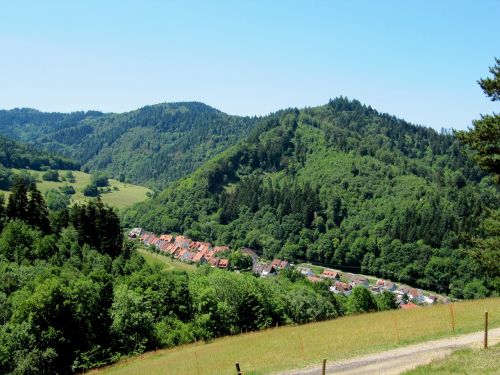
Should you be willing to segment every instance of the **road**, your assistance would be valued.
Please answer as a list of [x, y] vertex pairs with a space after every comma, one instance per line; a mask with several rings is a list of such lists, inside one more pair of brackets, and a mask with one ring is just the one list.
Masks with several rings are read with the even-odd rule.
[[[385, 374], [389, 375], [396, 374], [400, 374], [405, 371], [429, 363], [433, 360], [445, 357], [455, 350], [466, 347], [475, 347], [480, 348], [483, 344], [483, 332], [479, 332], [470, 334], [416, 344], [396, 349], [368, 355], [339, 361], [330, 363], [327, 363], [326, 374], [358, 375], [363, 374]], [[283, 375], [316, 375], [321, 374], [321, 366], [307, 368], [298, 370], [291, 370], [277, 373]], [[489, 330], [489, 344], [493, 345], [500, 342], [500, 328]]]

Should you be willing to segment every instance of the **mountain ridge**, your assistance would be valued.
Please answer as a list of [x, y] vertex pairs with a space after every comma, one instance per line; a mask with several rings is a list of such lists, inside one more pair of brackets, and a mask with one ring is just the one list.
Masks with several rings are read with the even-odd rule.
[[183, 179], [172, 183], [156, 197], [129, 209], [124, 215], [125, 225], [145, 227], [150, 230], [183, 233], [191, 237], [239, 247], [248, 246], [260, 252], [265, 256], [357, 267], [372, 274], [463, 297], [467, 286], [479, 289], [478, 293], [485, 293], [486, 288], [496, 289], [494, 282], [483, 275], [478, 263], [468, 255], [465, 245], [467, 237], [478, 233], [486, 211], [499, 206], [499, 194], [490, 177], [463, 155], [461, 147], [453, 135], [414, 125], [390, 115], [381, 114], [357, 101], [338, 98], [321, 107], [286, 110], [263, 119], [246, 138]]
[[49, 114], [29, 109], [22, 110], [0, 111], [0, 132], [8, 137], [32, 143], [49, 151], [59, 153], [73, 158], [82, 164], [84, 171], [91, 172], [104, 170], [112, 177], [128, 182], [132, 182], [159, 188], [193, 170], [207, 160], [239, 140], [241, 136], [246, 135], [258, 119], [228, 115], [201, 102], [177, 102], [175, 103], [161, 103], [142, 107], [136, 110], [122, 113], [78, 112], [67, 114], [55, 113]]

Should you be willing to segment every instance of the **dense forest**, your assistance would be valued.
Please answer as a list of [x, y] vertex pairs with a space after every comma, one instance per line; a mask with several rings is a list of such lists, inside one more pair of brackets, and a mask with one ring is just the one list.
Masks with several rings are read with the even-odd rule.
[[63, 154], [80, 162], [86, 172], [102, 171], [121, 181], [139, 184], [154, 188], [162, 188], [169, 182], [185, 176], [236, 142], [250, 131], [257, 122], [257, 118], [230, 116], [203, 104], [194, 102], [151, 105], [131, 112], [119, 114], [103, 114], [99, 112], [77, 112], [69, 114], [51, 113], [44, 113], [29, 109], [19, 109], [8, 111], [0, 111], [0, 133], [12, 138], [32, 143], [44, 148], [48, 151]]
[[69, 169], [74, 170], [79, 168], [79, 164], [71, 159], [49, 153], [41, 150], [35, 149], [31, 146], [0, 136], [0, 189], [4, 190], [9, 189], [13, 182], [14, 178], [11, 168], [25, 168], [37, 170], [52, 169]]
[[157, 232], [170, 231], [222, 244], [251, 247], [269, 258], [280, 257], [292, 260], [306, 260], [381, 276], [460, 297], [477, 297], [500, 292], [500, 277], [488, 275], [479, 260], [471, 255], [469, 247], [471, 237], [487, 232], [487, 211], [499, 207], [499, 192], [490, 175], [483, 172], [464, 155], [462, 147], [453, 134], [414, 125], [345, 98], [338, 98], [321, 107], [282, 111], [263, 120], [246, 139], [212, 160], [187, 178], [175, 182], [155, 198], [129, 209], [124, 216], [126, 226], [141, 226]]
[[21, 179], [14, 184], [7, 204], [0, 200], [0, 374], [70, 374], [116, 361], [122, 357], [158, 348], [169, 347], [198, 340], [210, 340], [216, 337], [291, 323], [303, 323], [333, 318], [346, 314], [391, 309], [396, 307], [394, 295], [388, 292], [375, 297], [364, 287], [356, 287], [348, 298], [330, 293], [328, 281], [312, 284], [299, 273], [288, 268], [275, 278], [259, 278], [247, 273], [234, 273], [204, 266], [193, 272], [166, 271], [160, 267], [149, 266], [135, 249], [134, 243], [124, 239], [119, 219], [115, 212], [100, 201], [49, 211], [35, 184], [26, 185]]

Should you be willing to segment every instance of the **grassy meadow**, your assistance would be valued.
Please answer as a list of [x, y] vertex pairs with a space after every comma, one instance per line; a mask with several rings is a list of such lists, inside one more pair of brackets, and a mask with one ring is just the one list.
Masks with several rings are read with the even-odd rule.
[[459, 334], [480, 331], [483, 327], [484, 310], [489, 310], [490, 328], [500, 327], [500, 297], [480, 300], [461, 302], [448, 305], [441, 304], [410, 310], [399, 310], [344, 317], [329, 321], [298, 326], [288, 326], [218, 339], [210, 343], [196, 343], [170, 349], [152, 352], [117, 363], [116, 365], [92, 371], [92, 374], [104, 375], [161, 374], [178, 375], [183, 374], [212, 375], [235, 374], [234, 363], [239, 362], [245, 374], [267, 374], [274, 371], [305, 367], [312, 364], [320, 364], [322, 359], [337, 360], [394, 348], [401, 346]]
[[[112, 191], [101, 194], [102, 201], [118, 209], [122, 209], [147, 199], [146, 193], [150, 191], [149, 189], [144, 187], [120, 182], [113, 179], [109, 179], [109, 185]], [[56, 182], [43, 180], [41, 175], [45, 172], [30, 170], [28, 172], [36, 178], [38, 189], [43, 193], [52, 188], [56, 189], [66, 184], [73, 186], [76, 192], [71, 198], [71, 203], [80, 203], [93, 198], [83, 196], [82, 189], [91, 182], [91, 175], [80, 171], [71, 171], [76, 179], [74, 183], [70, 183], [66, 181], [61, 181]], [[64, 176], [66, 172], [65, 170], [59, 170], [60, 177]], [[8, 190], [3, 192], [7, 198], [9, 194]], [[15, 172], [19, 172], [19, 169], [11, 169]], [[116, 187], [118, 190], [113, 189]]]
[[405, 372], [404, 375], [424, 375], [431, 374], [444, 375], [467, 374], [477, 374], [492, 375], [500, 373], [500, 345], [495, 346], [487, 349], [464, 349], [456, 351], [446, 358], [434, 361], [427, 365], [421, 366], [413, 370]]
[[147, 263], [151, 265], [158, 265], [168, 271], [176, 270], [187, 271], [192, 271], [196, 269], [196, 265], [186, 263], [172, 259], [167, 256], [150, 252], [144, 249], [140, 248], [137, 251], [141, 254]]

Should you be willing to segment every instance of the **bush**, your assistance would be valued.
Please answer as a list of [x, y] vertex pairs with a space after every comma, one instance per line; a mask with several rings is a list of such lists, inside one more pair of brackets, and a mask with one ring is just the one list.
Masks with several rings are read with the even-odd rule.
[[47, 205], [50, 210], [56, 211], [65, 209], [69, 204], [70, 202], [69, 196], [63, 193], [59, 190], [53, 189], [48, 189], [46, 193], [45, 194]]
[[67, 185], [67, 184], [60, 187], [59, 188], [59, 189], [61, 192], [62, 193], [69, 196], [75, 194], [75, 190], [73, 186], [71, 185]]
[[82, 191], [84, 195], [84, 196], [93, 197], [97, 197], [101, 194], [100, 193], [96, 185], [92, 184], [88, 184], [90, 185], [85, 186], [83, 190]]
[[77, 180], [76, 179], [72, 172], [71, 171], [67, 171], [65, 174], [65, 177], [68, 182], [73, 183]]
[[59, 174], [57, 170], [52, 170], [48, 169], [42, 176], [42, 179], [46, 181], [55, 181], [55, 182], [59, 181]]
[[91, 184], [95, 185], [97, 187], [105, 187], [109, 185], [108, 176], [102, 173], [95, 173], [97, 174], [93, 174], [91, 180]]

